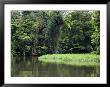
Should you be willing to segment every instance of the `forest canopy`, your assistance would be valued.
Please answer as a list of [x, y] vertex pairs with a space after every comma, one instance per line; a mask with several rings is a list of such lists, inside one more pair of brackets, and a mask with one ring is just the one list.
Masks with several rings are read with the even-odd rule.
[[11, 49], [12, 55], [18, 55], [18, 54], [22, 55], [26, 55], [28, 56], [34, 54], [38, 55], [38, 56], [46, 54], [65, 54], [84, 53], [91, 53], [100, 54], [100, 11], [57, 11], [24, 11], [15, 10], [11, 11]]

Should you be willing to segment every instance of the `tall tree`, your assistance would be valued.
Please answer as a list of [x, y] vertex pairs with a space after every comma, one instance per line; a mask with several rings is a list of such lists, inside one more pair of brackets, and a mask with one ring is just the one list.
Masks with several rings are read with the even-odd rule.
[[62, 29], [62, 39], [60, 48], [63, 48], [61, 49], [63, 53], [79, 53], [83, 52], [86, 53], [91, 51], [92, 50], [91, 43], [91, 36], [90, 38], [91, 34], [92, 27], [91, 22], [91, 18], [92, 18], [89, 12], [90, 11], [71, 11], [73, 12], [69, 12], [66, 16], [64, 22], [65, 20], [65, 25], [67, 25], [63, 28], [65, 29]]
[[49, 39], [48, 37], [49, 41], [50, 45], [49, 43], [49, 49], [51, 52], [52, 53], [56, 53], [57, 51], [58, 43], [59, 39], [58, 41], [59, 38], [61, 26], [63, 23], [63, 21], [61, 13], [58, 11], [52, 11], [52, 13], [51, 11], [49, 15], [50, 19], [48, 20], [48, 24], [49, 32], [48, 30], [49, 35]]

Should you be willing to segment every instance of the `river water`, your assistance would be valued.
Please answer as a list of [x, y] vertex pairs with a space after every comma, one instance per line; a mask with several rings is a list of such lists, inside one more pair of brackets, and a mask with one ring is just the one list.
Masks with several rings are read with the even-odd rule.
[[14, 77], [99, 77], [100, 75], [100, 71], [99, 67], [95, 67], [79, 66], [73, 66], [61, 64], [50, 63], [46, 63], [38, 61], [37, 57], [23, 57], [19, 56], [21, 57], [13, 57], [13, 59], [11, 61], [11, 76]]

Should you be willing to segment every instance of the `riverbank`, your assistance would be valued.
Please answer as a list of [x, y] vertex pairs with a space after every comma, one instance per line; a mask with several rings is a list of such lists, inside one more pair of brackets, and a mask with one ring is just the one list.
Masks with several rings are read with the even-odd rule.
[[100, 58], [99, 57], [101, 56], [94, 54], [49, 54], [41, 56], [37, 59], [40, 61], [50, 63], [66, 64], [70, 65], [81, 66], [99, 66], [100, 64]]

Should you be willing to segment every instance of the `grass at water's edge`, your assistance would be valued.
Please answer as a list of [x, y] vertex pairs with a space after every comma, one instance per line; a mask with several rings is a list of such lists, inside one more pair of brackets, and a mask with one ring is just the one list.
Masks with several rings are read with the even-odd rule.
[[79, 66], [99, 66], [100, 64], [100, 60], [99, 56], [101, 55], [91, 54], [49, 54], [41, 56], [37, 59], [40, 61], [48, 63], [52, 63], [65, 64]]

